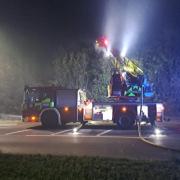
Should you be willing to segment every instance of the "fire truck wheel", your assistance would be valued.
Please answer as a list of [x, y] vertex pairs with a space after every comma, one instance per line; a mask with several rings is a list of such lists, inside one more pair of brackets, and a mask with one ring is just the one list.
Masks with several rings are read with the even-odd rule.
[[78, 111], [78, 121], [83, 124], [85, 122], [84, 119], [84, 110], [83, 109], [80, 111]]
[[150, 119], [149, 121], [152, 127], [155, 127], [156, 123], [155, 125], [155, 120], [154, 119]]
[[134, 124], [134, 120], [130, 117], [126, 116], [120, 116], [117, 120], [117, 124], [119, 128], [124, 129], [131, 129], [132, 128]]
[[48, 109], [44, 109], [41, 113], [40, 116], [40, 120], [42, 124], [43, 127], [50, 128], [56, 128], [61, 125], [60, 114], [58, 110], [54, 108], [46, 108]]

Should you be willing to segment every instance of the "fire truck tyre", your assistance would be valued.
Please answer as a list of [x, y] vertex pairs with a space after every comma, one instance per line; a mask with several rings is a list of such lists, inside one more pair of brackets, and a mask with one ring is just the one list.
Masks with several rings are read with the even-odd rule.
[[82, 123], [84, 123], [84, 114], [83, 109], [82, 111], [78, 111], [78, 121]]
[[124, 129], [131, 129], [133, 127], [134, 123], [133, 119], [127, 116], [121, 116], [123, 117], [120, 116], [117, 121], [117, 124], [119, 128]]
[[155, 120], [153, 119], [151, 119], [149, 120], [152, 127], [155, 127]]
[[60, 125], [62, 125], [58, 122], [60, 122], [60, 116], [59, 112], [58, 112], [53, 109], [50, 109], [43, 111], [40, 116], [40, 120], [42, 124], [43, 127], [50, 128], [56, 128]]

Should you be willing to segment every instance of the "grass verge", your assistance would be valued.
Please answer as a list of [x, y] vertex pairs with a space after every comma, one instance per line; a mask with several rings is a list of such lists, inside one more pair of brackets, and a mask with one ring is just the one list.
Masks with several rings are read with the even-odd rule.
[[8, 180], [12, 179], [25, 180], [33, 179], [34, 180], [38, 179], [45, 180], [54, 180], [58, 179], [63, 180], [63, 179], [68, 180], [112, 180], [116, 179], [119, 180], [157, 180], [155, 179], [162, 180], [180, 180], [180, 161], [143, 161], [137, 160], [115, 159], [110, 158], [88, 157], [62, 156], [54, 156], [46, 155], [48, 156], [34, 155], [18, 155], [0, 154], [0, 179]]

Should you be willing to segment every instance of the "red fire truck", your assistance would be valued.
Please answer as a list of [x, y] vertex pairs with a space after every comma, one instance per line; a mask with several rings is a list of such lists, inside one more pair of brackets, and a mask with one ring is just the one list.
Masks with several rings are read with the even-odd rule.
[[[164, 117], [164, 107], [162, 103], [153, 102], [150, 97], [152, 94], [151, 89], [145, 78], [143, 71], [134, 61], [126, 57], [122, 57], [118, 51], [112, 49], [111, 54], [112, 63], [114, 67], [114, 72], [112, 75], [110, 84], [108, 90], [108, 96], [107, 100], [99, 102], [87, 102], [85, 91], [74, 89], [65, 89], [61, 87], [49, 86], [51, 87], [25, 87], [24, 92], [24, 99], [22, 116], [24, 121], [41, 121], [42, 125], [48, 127], [52, 127], [65, 124], [65, 123], [78, 121], [82, 123], [93, 120], [97, 121], [102, 120], [110, 120], [117, 124], [120, 127], [125, 129], [130, 128], [136, 123], [141, 115], [141, 120], [154, 126], [156, 120], [162, 121]], [[104, 49], [108, 52], [108, 40], [104, 37], [96, 41], [96, 46]]]
[[[72, 122], [76, 122], [85, 123], [89, 121], [111, 121], [116, 124], [120, 127], [125, 129], [130, 128], [135, 124], [139, 114], [140, 114], [140, 110], [141, 102], [130, 102], [126, 100], [117, 101], [111, 100], [104, 102], [91, 102], [86, 99], [86, 94], [84, 91], [75, 89], [64, 89], [60, 87], [48, 86], [50, 87], [24, 87], [24, 97], [23, 108], [22, 113], [23, 121], [30, 122], [35, 122], [40, 121], [43, 126], [50, 128], [61, 126], [67, 123]], [[160, 121], [163, 119], [164, 111], [164, 106], [160, 103], [145, 102], [142, 107], [144, 115], [144, 122], [154, 124], [156, 120]]]

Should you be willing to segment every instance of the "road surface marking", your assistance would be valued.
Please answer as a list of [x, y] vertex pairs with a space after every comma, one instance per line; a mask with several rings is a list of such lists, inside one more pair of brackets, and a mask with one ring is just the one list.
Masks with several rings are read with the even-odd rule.
[[48, 137], [59, 136], [57, 135], [50, 135], [52, 134], [48, 135], [40, 135], [36, 134], [38, 135], [26, 135], [24, 136], [33, 137]]
[[141, 139], [137, 136], [116, 136], [118, 135], [112, 136], [113, 135], [107, 136], [96, 136], [90, 135], [86, 136], [82, 135], [75, 135], [77, 136], [71, 135], [62, 135], [64, 134], [58, 135], [59, 134], [55, 135], [38, 135], [40, 134], [35, 135], [29, 134], [31, 135], [25, 135], [28, 137], [72, 137], [70, 138], [74, 137], [78, 138], [76, 137], [80, 138], [78, 137], [83, 138], [112, 138], [127, 139]]
[[65, 133], [66, 132], [72, 131], [74, 129], [67, 129], [69, 130], [60, 131], [55, 133], [49, 134], [52, 136]]
[[16, 126], [18, 124], [14, 123], [8, 123], [4, 124], [6, 123], [1, 124], [0, 122], [0, 128], [3, 127], [7, 127]]
[[18, 127], [33, 127], [41, 125], [37, 122], [25, 122], [17, 124]]
[[23, 132], [30, 131], [30, 129], [26, 129], [24, 130], [16, 131], [4, 134], [6, 135], [10, 135], [19, 133]]
[[13, 125], [2, 125], [4, 126], [0, 126], [0, 129], [7, 128], [13, 128], [15, 126]]
[[104, 131], [96, 135], [97, 136], [101, 136], [108, 133], [109, 132], [113, 130], [107, 130], [105, 131]]

